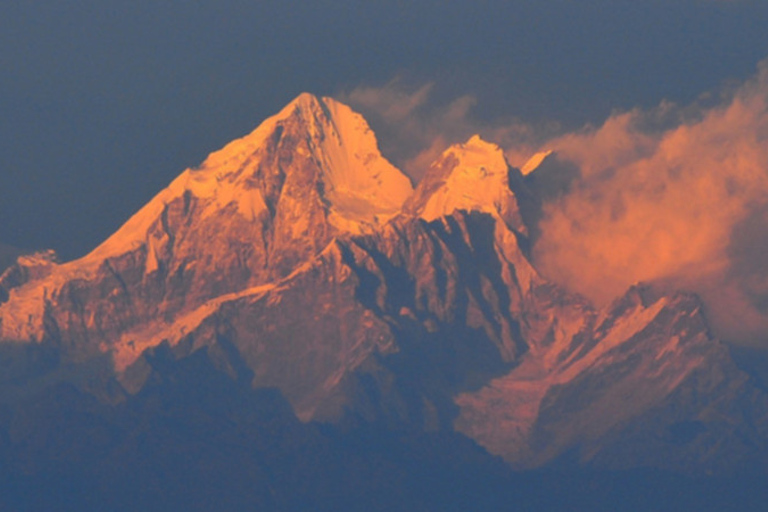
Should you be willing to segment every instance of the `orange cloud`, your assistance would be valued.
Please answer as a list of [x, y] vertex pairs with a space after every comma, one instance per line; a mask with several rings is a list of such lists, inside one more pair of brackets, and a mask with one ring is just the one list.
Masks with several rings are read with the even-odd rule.
[[477, 134], [504, 147], [510, 164], [520, 166], [536, 151], [554, 149], [558, 158], [550, 176], [535, 177], [547, 200], [533, 251], [534, 262], [545, 276], [602, 304], [614, 299], [636, 282], [652, 282], [667, 290], [680, 289], [696, 292], [704, 299], [709, 317], [723, 338], [746, 342], [768, 337], [768, 294], [768, 63], [761, 63], [754, 78], [730, 91], [719, 100], [703, 95], [702, 104], [679, 107], [665, 101], [651, 111], [636, 110], [614, 114], [601, 125], [552, 137], [560, 128], [555, 124], [532, 126], [513, 118], [487, 123], [472, 115], [476, 99], [468, 95], [443, 104], [434, 100], [432, 83], [408, 90], [398, 79], [380, 87], [359, 87], [338, 96], [366, 115], [380, 138], [383, 153], [417, 181], [445, 147]]
[[[545, 275], [602, 303], [622, 293], [631, 284], [642, 281], [695, 291], [702, 295], [719, 332], [733, 339], [751, 338], [768, 326], [768, 273], [768, 259], [749, 250], [755, 236], [768, 236], [768, 215], [763, 215], [768, 204], [768, 65], [762, 64], [756, 77], [738, 89], [724, 105], [698, 112], [694, 119], [656, 133], [648, 133], [642, 128], [655, 113], [630, 112], [612, 116], [601, 127], [559, 137], [548, 144], [561, 158], [577, 165], [581, 172], [568, 193], [547, 205], [534, 252], [535, 262]], [[737, 236], [740, 228], [754, 236]], [[757, 296], [764, 303], [763, 312], [757, 305]], [[756, 268], [746, 272], [747, 262]]]

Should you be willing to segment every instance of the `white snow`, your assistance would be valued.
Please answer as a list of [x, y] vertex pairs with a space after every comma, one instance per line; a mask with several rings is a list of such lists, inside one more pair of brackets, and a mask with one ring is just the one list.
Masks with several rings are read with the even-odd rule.
[[403, 203], [412, 193], [411, 181], [380, 154], [376, 137], [362, 116], [345, 105], [330, 98], [309, 102], [308, 108], [325, 108], [330, 116], [318, 116], [323, 120], [317, 127], [321, 132], [315, 152], [321, 159], [324, 182], [326, 186], [326, 197], [332, 205], [332, 211], [339, 216], [348, 220], [365, 222], [374, 225], [386, 220], [398, 213]]
[[487, 212], [496, 215], [502, 214], [509, 208], [516, 208], [516, 201], [509, 188], [508, 175], [509, 168], [501, 148], [494, 144], [484, 141], [476, 134], [465, 143], [452, 146], [444, 152], [436, 165], [449, 159], [455, 159], [457, 163], [445, 180], [442, 186], [429, 197], [420, 214], [422, 218], [429, 221], [452, 213], [457, 210], [475, 210]]
[[[34, 280], [10, 291], [10, 300], [0, 306], [0, 339], [40, 340], [43, 332], [43, 314], [45, 300], [55, 294], [67, 281], [92, 278], [105, 260], [145, 246], [149, 250], [145, 271], [150, 272], [157, 268], [157, 242], [149, 234], [151, 226], [159, 219], [167, 205], [188, 192], [197, 198], [204, 217], [232, 204], [236, 205], [238, 214], [252, 221], [266, 210], [265, 200], [258, 188], [248, 182], [264, 155], [264, 146], [280, 124], [296, 118], [308, 132], [308, 147], [299, 146], [298, 155], [319, 162], [324, 189], [329, 206], [328, 220], [341, 231], [360, 232], [388, 220], [399, 212], [403, 202], [412, 194], [411, 181], [380, 154], [375, 136], [363, 118], [348, 107], [329, 98], [319, 99], [305, 92], [249, 134], [212, 153], [198, 168], [187, 169], [136, 213], [110, 237], [85, 257], [62, 265], [54, 265], [49, 276], [44, 279]], [[31, 265], [49, 263], [29, 261]]]
[[553, 154], [553, 150], [547, 150], [545, 151], [538, 152], [528, 159], [526, 163], [521, 167], [520, 171], [524, 176], [529, 174], [535, 171], [543, 162], [547, 157]]
[[230, 142], [224, 148], [212, 153], [198, 168], [186, 170], [138, 212], [122, 227], [86, 258], [102, 262], [105, 258], [124, 253], [147, 242], [146, 233], [168, 203], [180, 197], [187, 191], [205, 202], [203, 217], [234, 203], [239, 214], [252, 221], [267, 209], [264, 198], [259, 190], [247, 183], [253, 173], [261, 161], [264, 144], [274, 133], [278, 125], [297, 113], [301, 116], [311, 137], [310, 155], [321, 162], [326, 198], [331, 204], [330, 220], [341, 230], [360, 231], [359, 223], [378, 224], [397, 214], [404, 201], [412, 192], [411, 181], [380, 154], [375, 136], [362, 116], [348, 107], [330, 98], [319, 99], [310, 94], [304, 93], [245, 137]]
[[558, 382], [566, 382], [582, 372], [611, 350], [627, 341], [649, 325], [668, 303], [667, 297], [663, 297], [648, 307], [638, 304], [630, 311], [625, 313], [615, 321], [607, 335], [599, 341], [591, 351], [566, 369], [559, 377]]
[[22, 255], [17, 258], [17, 264], [23, 267], [43, 267], [57, 264], [56, 263], [56, 253], [52, 250], [46, 250], [23, 255]]
[[223, 295], [210, 300], [198, 307], [181, 315], [169, 322], [159, 318], [154, 322], [124, 333], [113, 347], [113, 358], [116, 371], [122, 372], [140, 357], [143, 351], [164, 341], [168, 342], [172, 346], [176, 345], [182, 338], [196, 329], [220, 308], [222, 304], [245, 297], [255, 299], [262, 296], [276, 288], [276, 284], [268, 284], [247, 289], [240, 292]]

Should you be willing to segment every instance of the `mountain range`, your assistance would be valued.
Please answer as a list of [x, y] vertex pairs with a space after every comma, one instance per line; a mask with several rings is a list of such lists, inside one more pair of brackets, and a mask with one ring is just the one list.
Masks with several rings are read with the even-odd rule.
[[[246, 505], [266, 510], [359, 509], [363, 495], [373, 497], [364, 509], [498, 509], [498, 503], [518, 499], [519, 509], [536, 510], [544, 496], [525, 490], [526, 479], [536, 479], [541, 489], [569, 489], [568, 509], [615, 509], [615, 497], [588, 475], [629, 475], [658, 489], [681, 489], [681, 481], [697, 483], [685, 504], [705, 508], [715, 503], [697, 482], [726, 481], [745, 488], [741, 510], [762, 502], [768, 438], [768, 396], [759, 378], [734, 359], [732, 347], [712, 335], [698, 297], [638, 283], [604, 308], [545, 279], [530, 260], [548, 193], [562, 181], [547, 152], [536, 156], [520, 170], [509, 165], [501, 148], [476, 136], [445, 150], [416, 185], [379, 153], [376, 137], [362, 116], [335, 100], [302, 94], [276, 115], [179, 176], [88, 256], [61, 264], [52, 251], [22, 255], [0, 277], [0, 475], [4, 476], [6, 506], [43, 510], [50, 504], [38, 490], [67, 495], [74, 511], [93, 500], [112, 509], [241, 509]], [[641, 497], [637, 510], [680, 507], [680, 498], [650, 503]], [[663, 484], [636, 476], [638, 471], [666, 476]], [[599, 488], [591, 498], [580, 487], [583, 478]], [[759, 482], [753, 489], [745, 474]]]

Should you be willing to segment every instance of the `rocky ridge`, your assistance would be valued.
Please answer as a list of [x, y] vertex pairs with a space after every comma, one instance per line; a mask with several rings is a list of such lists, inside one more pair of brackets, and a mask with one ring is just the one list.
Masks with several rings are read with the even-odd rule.
[[656, 466], [679, 471], [710, 471], [741, 463], [765, 448], [767, 399], [732, 362], [724, 345], [711, 336], [695, 296], [662, 294], [638, 285], [603, 310], [545, 280], [526, 257], [543, 178], [509, 167], [500, 148], [475, 137], [444, 152], [416, 188], [377, 151], [375, 136], [360, 115], [334, 100], [303, 94], [247, 136], [210, 155], [199, 168], [188, 169], [98, 248], [80, 260], [58, 265], [51, 256], [21, 259], [0, 277], [0, 340], [50, 347], [59, 361], [76, 365], [98, 360], [107, 365], [111, 400], [137, 393], [154, 379], [156, 353], [168, 350], [179, 362], [204, 350], [219, 369], [255, 388], [278, 388], [300, 420], [348, 425], [375, 424], [428, 431], [459, 431], [519, 469], [566, 461], [614, 467]]

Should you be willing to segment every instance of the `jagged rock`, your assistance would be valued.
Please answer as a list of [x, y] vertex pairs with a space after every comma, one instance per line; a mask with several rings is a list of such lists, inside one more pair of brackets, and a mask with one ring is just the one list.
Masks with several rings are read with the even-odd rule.
[[[665, 295], [640, 285], [603, 310], [541, 278], [526, 256], [540, 202], [536, 169], [526, 175], [508, 165], [500, 148], [475, 137], [444, 152], [413, 192], [410, 181], [379, 154], [374, 136], [361, 116], [333, 100], [302, 95], [247, 136], [210, 155], [198, 168], [188, 169], [91, 254], [64, 265], [42, 256], [20, 261], [0, 278], [0, 338], [10, 347], [39, 347], [46, 361], [29, 363], [41, 374], [51, 373], [102, 399], [120, 401], [159, 380], [158, 354], [181, 363], [204, 352], [217, 371], [253, 388], [277, 388], [301, 420], [331, 422], [351, 428], [364, 424], [433, 432], [462, 432], [518, 469], [573, 462], [608, 467], [654, 466], [681, 471], [729, 469], [765, 452], [768, 400], [731, 361], [727, 348], [711, 336], [696, 297], [680, 294]], [[535, 167], [554, 158], [544, 154]]]

